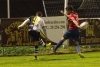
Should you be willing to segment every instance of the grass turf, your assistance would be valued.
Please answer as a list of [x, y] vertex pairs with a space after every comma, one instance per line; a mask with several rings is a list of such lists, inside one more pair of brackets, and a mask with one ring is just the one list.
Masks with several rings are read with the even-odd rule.
[[85, 58], [81, 58], [77, 55], [79, 54], [64, 54], [50, 55], [38, 56], [39, 60], [34, 60], [33, 56], [1, 56], [0, 59], [0, 67], [100, 67], [100, 52], [86, 52], [88, 53], [83, 53], [85, 56]]

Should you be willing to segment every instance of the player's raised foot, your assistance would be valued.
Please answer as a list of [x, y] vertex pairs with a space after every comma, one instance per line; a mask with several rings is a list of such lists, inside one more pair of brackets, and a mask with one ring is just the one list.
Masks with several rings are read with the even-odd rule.
[[82, 58], [84, 58], [84, 55], [82, 53], [78, 53], [78, 55]]
[[46, 49], [49, 49], [51, 47], [51, 43], [47, 43], [49, 44], [46, 44]]

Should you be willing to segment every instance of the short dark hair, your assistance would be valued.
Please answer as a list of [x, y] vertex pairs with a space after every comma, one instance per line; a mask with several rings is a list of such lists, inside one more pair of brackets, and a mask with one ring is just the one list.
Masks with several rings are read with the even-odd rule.
[[41, 17], [42, 16], [42, 12], [38, 11], [37, 13], [36, 11], [36, 15]]
[[66, 7], [66, 11], [67, 10], [73, 11], [73, 9], [74, 11], [73, 6], [70, 6]]

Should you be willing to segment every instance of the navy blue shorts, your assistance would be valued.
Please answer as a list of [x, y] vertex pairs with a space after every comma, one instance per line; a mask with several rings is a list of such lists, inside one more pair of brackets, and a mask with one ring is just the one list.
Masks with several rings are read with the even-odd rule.
[[74, 42], [75, 41], [79, 41], [80, 37], [80, 33], [79, 29], [74, 29], [76, 30], [67, 30], [64, 35], [63, 37], [66, 39], [72, 38]]
[[39, 41], [40, 37], [40, 32], [39, 32], [32, 30], [33, 31], [28, 31], [28, 34], [32, 37], [34, 41]]

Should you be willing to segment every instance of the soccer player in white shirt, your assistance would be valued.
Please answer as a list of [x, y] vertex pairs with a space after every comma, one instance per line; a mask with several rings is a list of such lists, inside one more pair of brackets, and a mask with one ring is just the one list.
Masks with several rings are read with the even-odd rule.
[[43, 19], [40, 17], [42, 17], [42, 13], [40, 11], [36, 13], [36, 16], [32, 16], [26, 19], [22, 24], [18, 26], [18, 30], [19, 29], [24, 26], [24, 25], [28, 23], [29, 25], [28, 32], [30, 36], [34, 39], [34, 47], [35, 45], [34, 50], [34, 55], [35, 59], [37, 59], [38, 49], [39, 42], [40, 36], [40, 28], [42, 27], [44, 33], [47, 39], [46, 28], [46, 26]]

